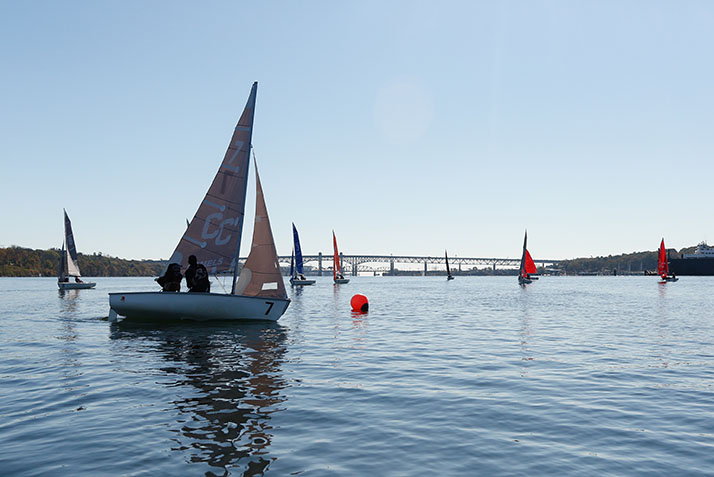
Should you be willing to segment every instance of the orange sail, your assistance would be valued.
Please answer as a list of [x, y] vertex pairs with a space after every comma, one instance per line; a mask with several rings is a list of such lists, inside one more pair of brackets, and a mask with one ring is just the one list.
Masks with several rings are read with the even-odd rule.
[[334, 247], [333, 268], [333, 280], [336, 280], [338, 273], [341, 277], [342, 271], [339, 256], [338, 248], [334, 231], [333, 232], [333, 243]]
[[658, 261], [657, 270], [659, 275], [664, 279], [669, 273], [665, 247], [664, 240], [662, 239], [659, 251], [658, 257]]

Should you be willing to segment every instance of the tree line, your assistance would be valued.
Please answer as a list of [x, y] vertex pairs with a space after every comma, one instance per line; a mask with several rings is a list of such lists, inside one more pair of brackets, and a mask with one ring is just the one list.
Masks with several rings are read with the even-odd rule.
[[[0, 248], [0, 276], [19, 277], [57, 276], [60, 262], [60, 249], [38, 250], [13, 246], [6, 248]], [[166, 265], [166, 261], [154, 260], [126, 260], [97, 253], [90, 255], [79, 253], [78, 258], [79, 265], [83, 276], [96, 277], [155, 276], [160, 275]]]
[[[625, 254], [585, 258], [578, 258], [569, 260], [561, 261], [557, 267], [562, 273], [569, 274], [589, 273], [598, 274], [631, 273], [638, 273], [653, 272], [657, 270], [658, 255], [658, 251], [647, 251], [643, 252], [636, 252]], [[679, 258], [680, 254], [689, 253], [693, 253], [696, 247], [694, 246], [681, 249], [678, 253], [675, 249], [667, 249], [669, 258]]]
[[[561, 261], [557, 267], [561, 273], [567, 274], [592, 273], [604, 274], [621, 273], [636, 273], [656, 270], [658, 253], [654, 251], [647, 251], [603, 257], [580, 258]], [[57, 276], [60, 258], [60, 249], [38, 250], [14, 246], [0, 249], [0, 276], [20, 277]], [[168, 262], [160, 260], [127, 260], [96, 253], [89, 255], [79, 253], [78, 261], [83, 275], [93, 277], [159, 276]], [[512, 270], [497, 270], [485, 269], [476, 271], [459, 273], [464, 274], [507, 275], [516, 273]], [[680, 253], [692, 253], [696, 247], [692, 246], [678, 251], [672, 249], [668, 250], [670, 257], [678, 257]], [[544, 272], [539, 266], [539, 272]]]

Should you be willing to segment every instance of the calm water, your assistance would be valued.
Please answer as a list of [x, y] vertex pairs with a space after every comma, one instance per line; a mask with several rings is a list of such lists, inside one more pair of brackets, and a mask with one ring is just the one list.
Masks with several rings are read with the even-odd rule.
[[[319, 279], [316, 286], [290, 292], [293, 302], [278, 324], [146, 325], [108, 324], [108, 291], [152, 289], [152, 279], [97, 279], [97, 289], [59, 293], [54, 279], [0, 279], [0, 474], [7, 475], [442, 475], [711, 475], [714, 471], [714, 278], [682, 277], [678, 283], [659, 285], [655, 277], [546, 277], [524, 289], [517, 286], [515, 277], [457, 277], [452, 283], [437, 277], [361, 277], [336, 288], [328, 278]], [[363, 316], [349, 312], [349, 300], [357, 292], [370, 298], [371, 311]]]

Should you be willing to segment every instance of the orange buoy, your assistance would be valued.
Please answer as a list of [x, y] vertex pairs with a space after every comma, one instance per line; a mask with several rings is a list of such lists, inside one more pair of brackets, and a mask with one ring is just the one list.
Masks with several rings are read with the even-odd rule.
[[355, 294], [351, 299], [351, 306], [353, 311], [358, 312], [367, 312], [369, 307], [368, 300], [366, 296], [359, 294]]

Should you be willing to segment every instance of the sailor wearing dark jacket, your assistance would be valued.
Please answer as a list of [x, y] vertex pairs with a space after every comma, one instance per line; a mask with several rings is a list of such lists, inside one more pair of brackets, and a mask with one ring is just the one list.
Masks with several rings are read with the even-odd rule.
[[184, 276], [185, 276], [187, 286], [190, 292], [210, 292], [210, 282], [208, 279], [208, 274], [204, 264], [197, 264], [197, 259], [195, 255], [190, 255], [188, 258], [189, 266], [186, 271]]

